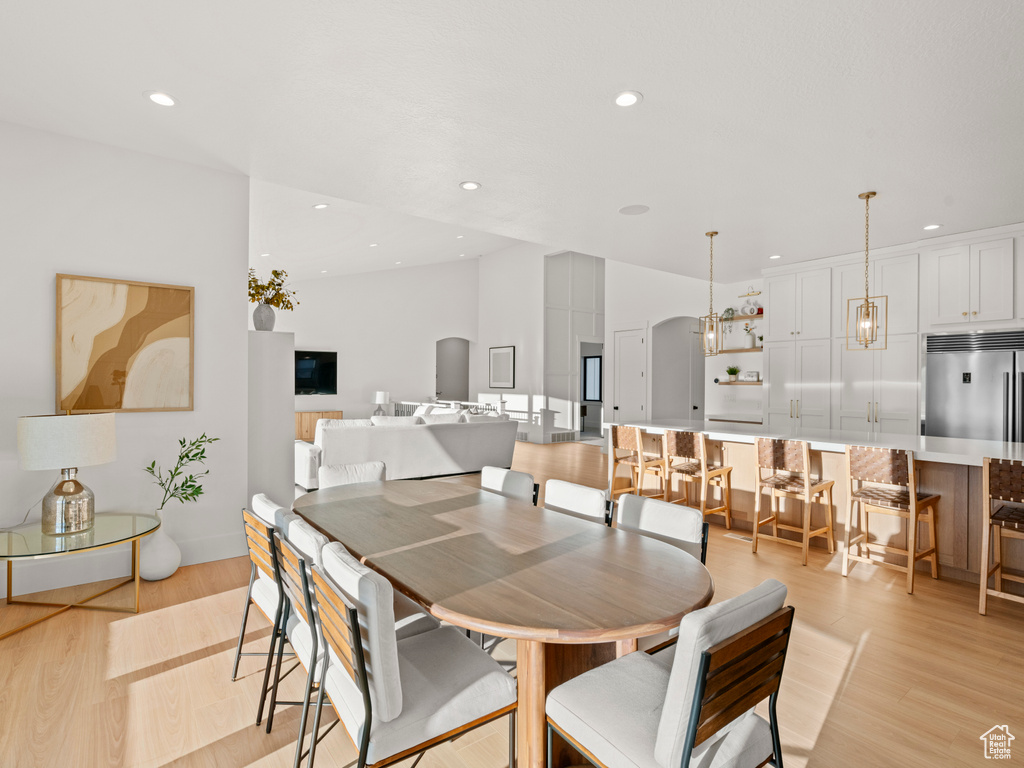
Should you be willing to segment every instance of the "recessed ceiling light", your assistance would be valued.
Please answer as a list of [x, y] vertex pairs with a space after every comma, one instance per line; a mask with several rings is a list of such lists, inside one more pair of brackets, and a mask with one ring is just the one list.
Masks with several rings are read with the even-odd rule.
[[395, 264], [397, 265], [399, 265], [403, 262], [399, 261], [396, 261]]
[[321, 274], [326, 274], [327, 272], [327, 270], [321, 270]]
[[631, 216], [644, 214], [650, 210], [649, 206], [643, 205], [629, 205], [619, 209], [619, 213], [625, 215], [629, 215]]
[[459, 186], [465, 190], [475, 190], [479, 189], [482, 185], [478, 182], [474, 181], [462, 181]]
[[923, 227], [924, 230], [934, 230], [939, 228], [943, 225], [935, 224], [931, 224]]
[[315, 209], [323, 209], [327, 208], [329, 204], [325, 203], [319, 203], [312, 206]]
[[458, 256], [461, 258], [465, 257], [465, 255], [467, 254], [463, 253]]
[[463, 235], [459, 235], [455, 238], [457, 239], [461, 239], [465, 236]]
[[781, 255], [777, 254], [773, 255], [772, 254], [769, 258], [773, 260], [781, 258]]
[[369, 247], [378, 247], [378, 243], [371, 243], [370, 245], [369, 243]]
[[634, 91], [623, 91], [616, 95], [615, 100], [615, 104], [621, 107], [629, 107], [638, 104], [643, 98], [641, 93]]
[[272, 254], [267, 253], [263, 253], [262, 252], [261, 257], [268, 257]]
[[146, 94], [151, 101], [157, 105], [169, 107], [175, 105], [175, 99], [166, 93], [160, 92], [147, 92]]

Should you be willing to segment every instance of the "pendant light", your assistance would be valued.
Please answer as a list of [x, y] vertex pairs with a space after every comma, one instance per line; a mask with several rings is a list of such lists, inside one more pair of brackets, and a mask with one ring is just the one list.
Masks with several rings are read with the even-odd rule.
[[703, 344], [703, 350], [706, 357], [715, 356], [719, 354], [721, 347], [722, 324], [718, 314], [714, 312], [713, 295], [713, 238], [718, 235], [717, 231], [705, 232], [709, 239], [710, 246], [709, 273], [709, 313], [699, 319], [699, 328]]
[[848, 299], [846, 346], [848, 350], [876, 350], [887, 349], [887, 296], [871, 296], [869, 277], [869, 200], [877, 195], [875, 191], [862, 193], [858, 197], [865, 202], [865, 239], [864, 268], [865, 290], [863, 299], [855, 298]]

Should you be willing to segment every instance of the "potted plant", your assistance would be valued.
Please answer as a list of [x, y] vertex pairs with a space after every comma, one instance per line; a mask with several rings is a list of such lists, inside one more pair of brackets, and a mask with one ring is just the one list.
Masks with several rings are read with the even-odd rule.
[[[194, 463], [205, 463], [206, 446], [220, 439], [208, 437], [204, 433], [198, 438], [188, 442], [184, 437], [179, 440], [179, 454], [176, 463], [166, 476], [155, 460], [143, 470], [153, 477], [155, 482], [163, 491], [163, 496], [156, 510], [157, 517], [161, 517], [161, 513], [167, 503], [173, 499], [183, 503], [197, 501], [204, 489], [199, 480], [209, 474], [209, 470], [185, 475], [185, 468]], [[156, 532], [143, 539], [140, 557], [140, 574], [143, 579], [154, 581], [167, 578], [177, 570], [181, 560], [181, 550], [161, 526]]]
[[260, 282], [253, 268], [249, 268], [248, 293], [250, 302], [258, 304], [253, 314], [253, 322], [256, 330], [265, 331], [272, 331], [276, 320], [274, 308], [290, 311], [301, 302], [294, 300], [295, 292], [287, 288], [285, 281], [287, 277], [287, 272], [283, 270], [272, 270], [272, 277], [266, 282]]
[[758, 343], [757, 346], [759, 347], [763, 347], [763, 335], [758, 335], [757, 338]]
[[741, 369], [737, 366], [730, 366], [726, 368], [726, 372], [729, 376], [729, 380], [733, 382], [737, 380], [737, 376]]

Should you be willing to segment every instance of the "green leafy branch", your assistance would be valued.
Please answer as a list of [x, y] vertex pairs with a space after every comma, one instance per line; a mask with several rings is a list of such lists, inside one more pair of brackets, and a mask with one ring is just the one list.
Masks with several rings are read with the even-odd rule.
[[250, 267], [248, 281], [248, 295], [251, 303], [263, 303], [282, 310], [293, 310], [300, 302], [294, 299], [296, 293], [287, 287], [285, 283], [287, 272], [283, 270], [272, 270], [272, 276], [266, 283], [262, 282], [256, 277], [255, 269]]
[[199, 480], [209, 474], [209, 470], [191, 474], [185, 474], [185, 468], [194, 463], [205, 463], [206, 455], [206, 446], [219, 440], [219, 438], [207, 437], [205, 431], [200, 437], [188, 442], [183, 437], [179, 441], [180, 450], [176, 464], [165, 476], [163, 470], [157, 466], [155, 460], [143, 470], [154, 477], [156, 484], [165, 492], [157, 511], [161, 511], [170, 500], [175, 499], [182, 503], [197, 501], [199, 496], [203, 494], [203, 488]]

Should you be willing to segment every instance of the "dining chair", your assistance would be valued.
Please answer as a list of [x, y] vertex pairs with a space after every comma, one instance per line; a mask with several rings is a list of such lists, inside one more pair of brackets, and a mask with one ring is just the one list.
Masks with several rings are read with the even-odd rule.
[[616, 528], [634, 531], [678, 546], [706, 563], [709, 524], [703, 520], [699, 509], [685, 507], [660, 500], [626, 494], [619, 497], [613, 523]]
[[555, 479], [549, 479], [545, 485], [545, 501], [544, 508], [598, 520], [607, 524], [608, 520], [605, 494], [603, 490]]
[[517, 706], [516, 682], [500, 665], [455, 628], [448, 626], [399, 640], [394, 626], [392, 586], [384, 577], [359, 562], [339, 543], [331, 543], [323, 550], [323, 566], [311, 570], [316, 599], [320, 606], [321, 636], [331, 651], [322, 658], [322, 681], [317, 698], [307, 766], [313, 767], [323, 705], [327, 698], [358, 751], [357, 768], [386, 766], [412, 756], [501, 717], [509, 715], [509, 766], [515, 765], [515, 714]]
[[[655, 497], [664, 497], [667, 491], [667, 480], [665, 470], [665, 459], [660, 438], [646, 433], [638, 427], [614, 425], [611, 429], [612, 452], [609, 458], [612, 462], [612, 487], [609, 495], [613, 502], [616, 496], [625, 493], [633, 493]], [[614, 488], [614, 480], [618, 466], [625, 466], [630, 474], [630, 483], [628, 487]], [[662, 486], [660, 491], [644, 491], [644, 479], [650, 474], [657, 478]]]
[[320, 489], [349, 484], [386, 480], [386, 468], [383, 461], [371, 461], [362, 463], [327, 465], [318, 468], [318, 483]]
[[[686, 615], [679, 624], [679, 639], [673, 651], [654, 656], [633, 652], [586, 672], [554, 688], [546, 698], [548, 756], [553, 752], [553, 734], [557, 732], [596, 766], [660, 766], [752, 768], [772, 763], [779, 768], [783, 765], [776, 705], [795, 609], [784, 606], [787, 587], [771, 579], [744, 594]], [[754, 706], [768, 698], [768, 721], [755, 713]]]
[[[723, 513], [727, 529], [731, 529], [731, 466], [715, 466], [709, 461], [706, 435], [702, 432], [693, 432], [669, 430], [664, 433], [664, 454], [666, 462], [666, 500], [690, 506], [690, 484], [696, 484], [699, 489], [699, 506], [703, 516]], [[683, 499], [670, 499], [671, 480], [675, 476], [683, 477]], [[719, 487], [721, 495], [721, 505], [714, 507], [708, 507], [712, 487]]]
[[481, 471], [481, 488], [495, 492], [507, 497], [537, 504], [539, 492], [539, 484], [535, 483], [532, 474], [491, 466], [484, 466]]
[[[849, 498], [849, 509], [844, 537], [843, 576], [848, 576], [850, 561], [872, 563], [905, 572], [907, 593], [913, 593], [916, 562], [923, 559], [930, 560], [932, 578], [938, 579], [936, 513], [940, 495], [917, 491], [917, 472], [913, 451], [847, 445], [846, 458]], [[895, 516], [906, 521], [906, 548], [870, 542], [869, 517], [871, 513]], [[926, 549], [918, 549], [918, 522], [926, 523], [930, 541]], [[888, 552], [906, 557], [906, 565], [891, 563], [882, 559]], [[858, 507], [860, 533], [853, 537], [854, 506]], [[873, 550], [880, 558], [872, 557]]]
[[[832, 517], [832, 494], [834, 481], [821, 479], [815, 480], [811, 478], [809, 445], [806, 441], [760, 438], [756, 439], [757, 465], [755, 471], [754, 524], [752, 538], [752, 552], [756, 554], [759, 537], [802, 548], [802, 565], [807, 566], [810, 539], [824, 536], [830, 554], [835, 551], [835, 544]], [[780, 523], [780, 501], [784, 498], [802, 501], [799, 526]], [[812, 512], [814, 500], [820, 501], [825, 510], [824, 526], [811, 529]], [[763, 519], [760, 513], [763, 490], [769, 490], [771, 513]], [[801, 534], [800, 540], [779, 537], [779, 529]], [[772, 525], [772, 534], [760, 533], [761, 526]]]
[[[983, 465], [983, 486], [985, 490], [982, 526], [982, 560], [980, 586], [979, 614], [987, 614], [987, 598], [991, 596], [1024, 603], [1024, 596], [1004, 591], [1002, 580], [1024, 583], [1024, 573], [1005, 571], [1002, 553], [1003, 539], [1024, 540], [1024, 509], [1020, 506], [1007, 506], [1024, 504], [1024, 462], [1018, 461], [985, 458]], [[994, 509], [993, 502], [1005, 502]], [[994, 579], [993, 589], [989, 587], [989, 579]]]

